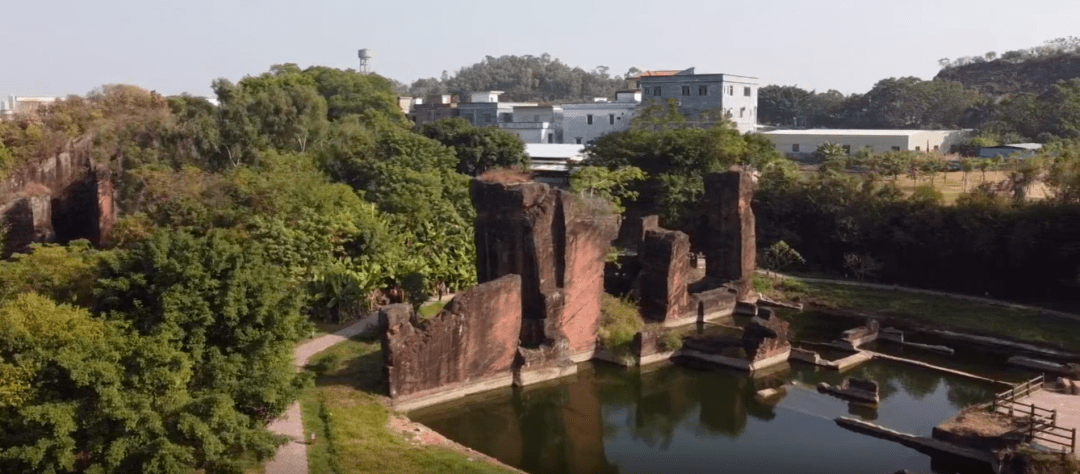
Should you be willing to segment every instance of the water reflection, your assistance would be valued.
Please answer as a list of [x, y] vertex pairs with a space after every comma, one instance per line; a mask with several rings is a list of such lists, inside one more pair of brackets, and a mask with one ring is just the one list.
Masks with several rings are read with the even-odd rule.
[[[785, 366], [775, 372], [756, 377], [711, 366], [691, 367], [661, 365], [639, 371], [602, 365], [582, 365], [577, 375], [552, 384], [520, 390], [504, 390], [410, 413], [413, 418], [459, 442], [531, 473], [607, 474], [649, 472], [716, 472], [723, 469], [741, 472], [893, 472], [903, 468], [926, 472], [981, 472], [968, 466], [958, 471], [952, 460], [931, 462], [929, 457], [900, 445], [846, 431], [831, 421], [838, 416], [854, 416], [907, 432], [928, 435], [932, 427], [966, 405], [987, 400], [994, 388], [989, 385], [892, 363], [872, 361], [842, 374], [801, 365]], [[878, 381], [882, 402], [877, 408], [847, 403], [812, 390], [820, 381], [836, 385], [849, 375]], [[785, 386], [785, 395], [768, 401], [755, 396], [757, 390]]]

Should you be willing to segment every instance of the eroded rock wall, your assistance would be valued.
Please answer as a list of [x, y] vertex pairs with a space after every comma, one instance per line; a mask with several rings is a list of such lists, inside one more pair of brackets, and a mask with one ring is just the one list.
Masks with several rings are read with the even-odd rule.
[[97, 245], [102, 244], [108, 237], [116, 218], [113, 187], [107, 170], [97, 164], [90, 153], [90, 141], [87, 139], [71, 143], [61, 152], [41, 161], [15, 169], [0, 184], [0, 215], [14, 232], [8, 232], [3, 251], [4, 256], [17, 251], [24, 251], [31, 242], [64, 242], [84, 238]]
[[755, 219], [751, 207], [754, 185], [753, 175], [749, 171], [737, 169], [731, 171], [707, 174], [704, 178], [703, 212], [704, 218], [701, 240], [706, 260], [706, 275], [737, 287], [739, 300], [748, 299], [752, 289], [751, 280], [756, 267]]
[[639, 275], [638, 292], [640, 309], [643, 317], [651, 321], [663, 323], [689, 317], [693, 318], [697, 314], [692, 311], [690, 295], [687, 289], [690, 269], [689, 259], [690, 245], [689, 236], [682, 232], [656, 228], [647, 230], [638, 250], [639, 259], [642, 263], [642, 269]]
[[382, 349], [391, 397], [396, 404], [417, 398], [430, 396], [437, 392], [450, 391], [496, 378], [505, 378], [508, 386], [517, 349], [522, 319], [521, 311], [522, 279], [516, 275], [508, 275], [478, 285], [452, 299], [440, 312], [427, 321], [419, 322], [411, 307], [403, 304], [387, 306], [380, 310], [379, 316], [382, 335]]
[[521, 345], [528, 348], [550, 345], [559, 339], [565, 339], [570, 353], [593, 351], [600, 315], [600, 304], [604, 280], [604, 264], [608, 249], [617, 232], [616, 217], [604, 209], [569, 192], [553, 188], [543, 183], [504, 183], [473, 180], [470, 195], [477, 212], [475, 227], [478, 281], [484, 282], [510, 274], [521, 274], [522, 296]]
[[769, 359], [773, 357], [791, 351], [789, 324], [775, 315], [771, 309], [765, 308], [760, 308], [757, 315], [751, 321], [744, 330], [743, 344], [748, 360], [752, 363]]

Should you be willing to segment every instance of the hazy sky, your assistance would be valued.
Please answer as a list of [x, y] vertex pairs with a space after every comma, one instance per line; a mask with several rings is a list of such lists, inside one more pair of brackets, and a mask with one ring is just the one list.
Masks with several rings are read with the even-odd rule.
[[129, 83], [168, 94], [210, 95], [210, 82], [219, 76], [234, 80], [264, 72], [274, 63], [357, 68], [357, 48], [373, 50], [373, 71], [406, 83], [479, 62], [485, 56], [547, 54], [588, 70], [604, 64], [611, 74], [624, 74], [632, 65], [642, 69], [679, 69], [694, 66], [701, 73], [727, 73], [760, 77], [763, 83], [793, 84], [809, 89], [865, 92], [879, 79], [896, 76], [934, 77], [938, 69], [937, 60], [1031, 47], [1053, 38], [1080, 34], [1080, 0], [795, 0], [633, 1], [546, 0], [542, 1], [346, 0], [10, 0], [0, 7], [0, 31], [5, 39], [0, 70], [0, 94], [33, 95], [83, 94], [104, 83]]

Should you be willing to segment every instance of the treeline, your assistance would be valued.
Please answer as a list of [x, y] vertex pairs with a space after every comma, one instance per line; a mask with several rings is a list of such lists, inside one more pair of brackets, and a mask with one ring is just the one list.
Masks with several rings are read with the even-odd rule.
[[190, 96], [165, 97], [131, 86], [106, 86], [84, 97], [69, 97], [34, 113], [0, 123], [0, 159], [9, 167], [31, 166], [77, 142], [112, 174], [121, 215], [105, 248], [94, 249], [83, 240], [64, 245], [41, 244], [0, 264], [0, 473], [74, 472], [237, 473], [272, 454], [279, 442], [264, 429], [267, 422], [282, 413], [306, 382], [290, 365], [294, 342], [312, 332], [311, 320], [344, 322], [388, 301], [420, 302], [438, 290], [454, 291], [475, 284], [473, 210], [468, 197], [468, 177], [494, 167], [527, 164], [523, 145], [514, 135], [450, 120], [415, 132], [397, 105], [392, 83], [381, 77], [319, 67], [304, 69], [288, 64], [234, 83], [221, 79], [212, 84], [220, 105]]
[[[625, 189], [605, 183], [622, 197], [631, 214], [659, 213], [662, 225], [694, 234], [702, 217], [698, 201], [703, 190], [702, 175], [738, 164], [751, 166], [761, 174], [753, 203], [757, 221], [757, 239], [763, 262], [786, 260], [766, 257], [771, 252], [794, 248], [804, 262], [800, 268], [866, 280], [1022, 299], [1051, 296], [1073, 300], [1080, 283], [1080, 250], [1075, 243], [1080, 231], [1080, 142], [1062, 143], [1048, 148], [1046, 155], [1022, 161], [983, 161], [1006, 171], [1009, 178], [1001, 183], [964, 181], [968, 190], [950, 205], [930, 183], [944, 170], [942, 160], [914, 154], [895, 153], [848, 157], [840, 151], [814, 173], [802, 172], [754, 135], [738, 136], [722, 125], [712, 129], [659, 128], [654, 124], [649, 127], [606, 135], [587, 147], [587, 165], [602, 167], [612, 173], [634, 167], [647, 171], [647, 179], [620, 183]], [[901, 190], [894, 181], [904, 173], [926, 182], [910, 193]], [[1028, 188], [1038, 181], [1046, 185], [1050, 195], [1039, 201], [1028, 199]], [[966, 173], [977, 170], [974, 160], [963, 165]]]
[[530, 55], [520, 56], [509, 55], [498, 57], [487, 56], [483, 61], [460, 69], [454, 74], [444, 71], [441, 78], [418, 79], [409, 86], [408, 93], [413, 96], [422, 97], [443, 94], [456, 94], [466, 98], [469, 93], [494, 90], [505, 91], [500, 100], [511, 101], [558, 102], [562, 103], [591, 102], [594, 97], [614, 97], [615, 91], [624, 87], [624, 79], [619, 76], [609, 76], [607, 66], [599, 66], [589, 71], [567, 65], [545, 53], [538, 57]]
[[759, 90], [759, 115], [761, 123], [788, 127], [817, 128], [916, 129], [945, 129], [972, 128], [978, 131], [976, 145], [991, 146], [1007, 143], [1034, 141], [1047, 142], [1060, 138], [1071, 139], [1080, 136], [1080, 79], [1061, 81], [1042, 93], [1027, 93], [998, 98], [985, 95], [955, 82], [943, 80], [925, 81], [912, 77], [898, 79], [892, 78], [879, 81], [868, 93], [846, 96], [836, 91], [819, 93], [792, 86], [766, 86]]

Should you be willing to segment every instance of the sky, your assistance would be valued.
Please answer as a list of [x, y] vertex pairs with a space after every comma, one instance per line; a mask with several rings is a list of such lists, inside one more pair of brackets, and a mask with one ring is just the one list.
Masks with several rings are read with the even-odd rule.
[[881, 78], [909, 76], [931, 79], [939, 69], [937, 60], [1034, 47], [1052, 38], [1080, 35], [1080, 0], [895, 0], [769, 0], [653, 1], [547, 0], [532, 3], [513, 0], [303, 0], [15, 0], [0, 6], [0, 30], [5, 46], [0, 49], [0, 95], [57, 96], [86, 93], [103, 84], [132, 84], [168, 95], [184, 93], [209, 97], [211, 81], [221, 77], [234, 81], [266, 71], [279, 62], [357, 69], [357, 49], [370, 49], [372, 71], [408, 84], [421, 77], [435, 77], [481, 61], [486, 56], [550, 54], [567, 64], [589, 70], [602, 65], [621, 76], [632, 66], [645, 70], [695, 68], [698, 73], [725, 73], [757, 77], [765, 84], [795, 85], [809, 90], [838, 90], [846, 94], [866, 92]]

